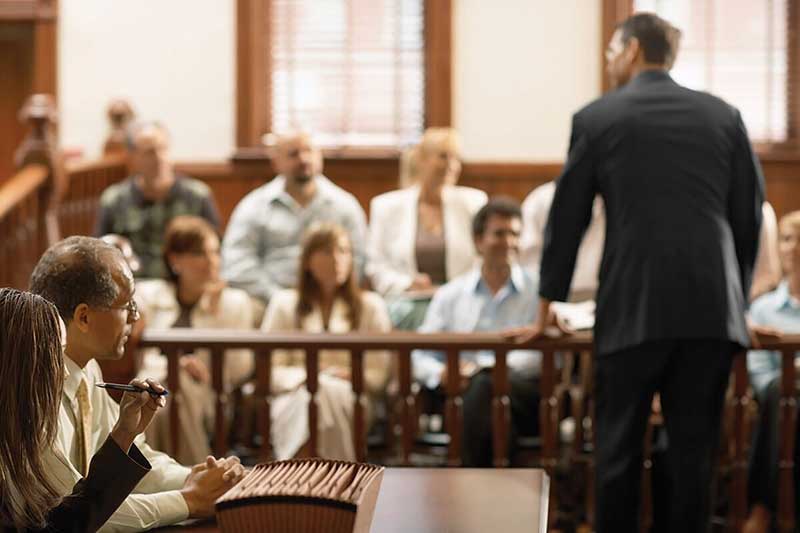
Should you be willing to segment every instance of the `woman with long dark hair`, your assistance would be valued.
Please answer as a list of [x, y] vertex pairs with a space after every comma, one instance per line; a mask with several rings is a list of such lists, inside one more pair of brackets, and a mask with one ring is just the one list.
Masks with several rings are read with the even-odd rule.
[[[100, 528], [151, 467], [133, 442], [134, 438], [147, 427], [156, 411], [164, 405], [164, 398], [152, 396], [146, 392], [124, 394], [121, 401], [119, 419], [109, 437], [92, 459], [87, 476], [75, 485], [72, 493], [62, 498], [48, 477], [42, 457], [45, 451], [53, 447], [58, 431], [58, 418], [66, 369], [62, 357], [65, 329], [54, 306], [38, 295], [3, 287], [0, 291], [0, 384], [0, 410], [3, 414], [3, 422], [0, 426], [0, 531], [93, 532]], [[146, 390], [163, 391], [161, 384], [152, 380], [134, 380], [130, 383]]]
[[[346, 231], [340, 226], [328, 223], [312, 227], [304, 241], [298, 275], [298, 287], [277, 292], [270, 301], [262, 326], [263, 331], [291, 331], [346, 333], [352, 331], [390, 331], [391, 325], [383, 301], [377, 294], [359, 289], [353, 267], [352, 245]], [[318, 455], [326, 458], [355, 460], [352, 436], [353, 416], [353, 395], [350, 380], [350, 356], [346, 350], [321, 350], [319, 354], [319, 387], [318, 391], [319, 421]], [[308, 437], [307, 405], [308, 394], [302, 385], [305, 381], [305, 356], [302, 350], [274, 350], [272, 392], [279, 394], [272, 403], [273, 425], [273, 447], [278, 458], [292, 457]], [[370, 398], [379, 397], [384, 391], [390, 376], [391, 360], [386, 352], [366, 351], [364, 359], [365, 365], [364, 378], [365, 388]]]

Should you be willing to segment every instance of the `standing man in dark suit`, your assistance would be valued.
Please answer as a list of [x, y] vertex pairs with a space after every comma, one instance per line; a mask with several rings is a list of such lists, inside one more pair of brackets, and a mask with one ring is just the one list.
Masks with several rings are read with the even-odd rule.
[[591, 216], [594, 194], [602, 195], [607, 213], [607, 231], [600, 273], [595, 331], [596, 427], [596, 532], [637, 532], [644, 431], [654, 393], [659, 391], [669, 441], [668, 464], [671, 487], [668, 531], [699, 532], [708, 528], [713, 459], [719, 438], [720, 414], [733, 354], [750, 343], [744, 314], [757, 250], [764, 182], [739, 112], [718, 98], [677, 85], [668, 73], [676, 54], [679, 31], [656, 15], [636, 14], [619, 25], [607, 49], [608, 72], [618, 88], [574, 114], [568, 159], [560, 177], [547, 224], [541, 270], [539, 319], [528, 330], [508, 332], [527, 339], [541, 336], [551, 317], [549, 302], [567, 299], [578, 247]]

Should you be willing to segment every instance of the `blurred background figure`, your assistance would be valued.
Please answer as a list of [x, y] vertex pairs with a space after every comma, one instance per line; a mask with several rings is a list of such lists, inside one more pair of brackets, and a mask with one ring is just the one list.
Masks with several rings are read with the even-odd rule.
[[412, 155], [410, 186], [374, 197], [371, 201], [367, 272], [374, 289], [387, 298], [392, 322], [398, 329], [414, 330], [421, 324], [431, 297], [436, 288], [473, 267], [477, 257], [469, 228], [474, 214], [488, 201], [484, 191], [456, 185], [461, 171], [459, 138], [455, 130], [448, 128], [428, 128]]
[[[171, 221], [165, 234], [163, 259], [168, 275], [168, 280], [144, 280], [137, 284], [136, 300], [149, 328], [162, 329], [171, 328], [252, 329], [253, 311], [250, 298], [244, 291], [226, 286], [219, 276], [219, 239], [213, 227], [202, 218], [193, 216], [179, 216]], [[195, 464], [203, 461], [210, 452], [210, 436], [213, 426], [215, 392], [212, 387], [210, 353], [205, 349], [182, 355], [180, 362], [180, 389], [184, 399], [180, 404], [180, 450], [171, 450], [171, 444], [168, 411], [159, 416], [149, 430], [147, 436], [149, 442], [158, 449], [169, 450], [182, 464]], [[230, 391], [251, 376], [254, 365], [252, 352], [248, 350], [228, 350], [225, 354], [223, 381], [226, 390]], [[156, 349], [147, 349], [144, 355], [140, 374], [153, 376], [163, 380], [167, 375], [167, 359]]]
[[[346, 230], [334, 224], [324, 224], [312, 228], [304, 240], [298, 275], [298, 288], [280, 291], [273, 296], [267, 309], [261, 329], [268, 332], [293, 331], [344, 333], [351, 331], [368, 332], [386, 332], [392, 329], [383, 300], [375, 293], [360, 290], [354, 272], [352, 246]], [[353, 422], [353, 395], [350, 380], [350, 359], [348, 351], [324, 350], [319, 352], [319, 390], [318, 394], [319, 422], [318, 455], [327, 458], [356, 460], [352, 436]], [[295, 455], [308, 438], [307, 404], [309, 399], [305, 386], [305, 356], [302, 350], [274, 350], [273, 355], [273, 377], [272, 392], [279, 395], [272, 402], [274, 450], [277, 458], [282, 459]], [[391, 375], [391, 358], [387, 352], [366, 351], [364, 355], [364, 380], [369, 399], [368, 419], [372, 418], [374, 404], [383, 396]]]

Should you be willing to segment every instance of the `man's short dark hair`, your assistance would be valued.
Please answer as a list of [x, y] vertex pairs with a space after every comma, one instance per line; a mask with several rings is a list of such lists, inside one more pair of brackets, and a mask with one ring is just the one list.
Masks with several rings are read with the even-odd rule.
[[73, 236], [56, 243], [45, 251], [31, 274], [30, 291], [43, 297], [54, 304], [65, 323], [70, 321], [78, 305], [84, 303], [90, 306], [110, 306], [118, 296], [118, 288], [108, 264], [107, 259], [115, 254], [122, 255], [116, 248], [99, 239], [82, 236]]
[[475, 238], [483, 236], [491, 216], [500, 216], [506, 218], [522, 218], [521, 208], [517, 201], [509, 197], [502, 196], [498, 196], [490, 199], [475, 215], [472, 222], [472, 231]]
[[664, 19], [652, 13], [638, 13], [618, 24], [617, 29], [621, 30], [621, 40], [623, 44], [627, 44], [631, 38], [635, 37], [639, 41], [646, 63], [671, 66], [676, 58], [681, 32]]

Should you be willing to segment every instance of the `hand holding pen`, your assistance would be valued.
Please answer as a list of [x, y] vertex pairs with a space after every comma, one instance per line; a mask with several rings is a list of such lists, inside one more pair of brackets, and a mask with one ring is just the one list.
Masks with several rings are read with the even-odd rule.
[[157, 411], [166, 405], [166, 389], [157, 381], [149, 378], [145, 380], [134, 379], [128, 385], [106, 384], [95, 384], [104, 388], [112, 388], [108, 385], [115, 385], [119, 387], [126, 387], [125, 392], [120, 402], [120, 408], [119, 417], [111, 433], [111, 437], [120, 445], [121, 449], [127, 453], [136, 436], [144, 431], [149, 425]]

